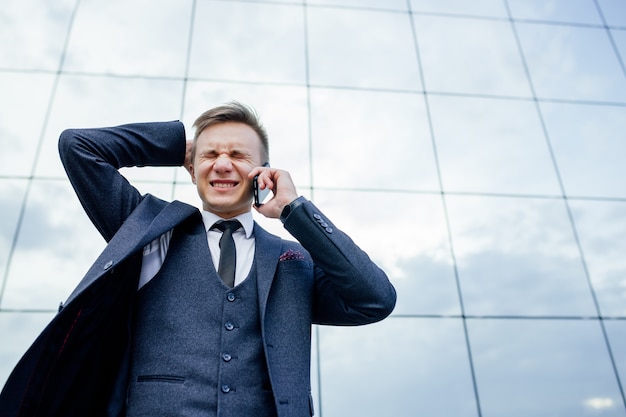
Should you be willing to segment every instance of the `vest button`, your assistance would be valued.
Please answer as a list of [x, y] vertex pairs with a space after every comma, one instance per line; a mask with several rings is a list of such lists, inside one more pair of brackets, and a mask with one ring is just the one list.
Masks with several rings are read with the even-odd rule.
[[232, 357], [231, 355], [227, 353], [223, 353], [222, 355], [222, 359], [226, 362], [227, 362], [231, 361]]
[[230, 322], [226, 322], [224, 325], [225, 329], [229, 331], [233, 330], [234, 329], [234, 325]]
[[225, 384], [221, 386], [221, 391], [224, 393], [229, 393], [231, 389], [228, 385]]
[[227, 299], [230, 303], [231, 302], [235, 301], [236, 297], [235, 294], [231, 293], [228, 293], [227, 295]]

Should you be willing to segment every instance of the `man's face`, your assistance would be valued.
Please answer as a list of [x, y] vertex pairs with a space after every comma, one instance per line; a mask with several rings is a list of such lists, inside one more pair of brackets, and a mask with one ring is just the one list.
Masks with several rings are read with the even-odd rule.
[[199, 195], [203, 203], [203, 209], [225, 218], [230, 218], [251, 210], [252, 196], [252, 186], [248, 174], [253, 168], [261, 165], [261, 152], [262, 144], [256, 132], [248, 125], [238, 122], [225, 122], [210, 126], [204, 129], [197, 138], [196, 151], [191, 170], [192, 181], [196, 184]]

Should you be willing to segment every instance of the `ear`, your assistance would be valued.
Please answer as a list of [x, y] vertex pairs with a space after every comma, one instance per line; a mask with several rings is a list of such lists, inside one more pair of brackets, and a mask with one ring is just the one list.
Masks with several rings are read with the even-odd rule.
[[188, 172], [190, 173], [191, 179], [193, 184], [196, 184], [196, 180], [194, 168], [192, 164], [194, 163], [190, 164], [188, 168]]

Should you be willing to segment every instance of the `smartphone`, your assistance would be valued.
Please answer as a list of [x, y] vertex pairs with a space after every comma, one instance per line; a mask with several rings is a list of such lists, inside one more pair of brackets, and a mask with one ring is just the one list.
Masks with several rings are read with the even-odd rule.
[[[264, 189], [260, 189], [258, 182], [258, 174], [253, 179], [253, 187], [254, 201], [254, 205], [257, 207], [261, 206], [266, 199], [269, 194], [271, 190], [267, 187]], [[266, 168], [270, 164], [266, 163], [262, 165]]]

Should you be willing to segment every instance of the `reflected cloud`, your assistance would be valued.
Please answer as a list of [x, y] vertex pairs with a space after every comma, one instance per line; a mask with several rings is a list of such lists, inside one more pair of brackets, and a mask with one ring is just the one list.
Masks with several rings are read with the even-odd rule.
[[572, 211], [589, 273], [600, 307], [603, 316], [622, 316], [626, 315], [626, 264], [626, 259], [623, 255], [626, 251], [626, 203], [622, 202], [598, 201], [570, 201]]
[[[343, 416], [352, 415], [413, 417], [417, 415], [437, 416], [477, 417], [477, 409], [467, 359], [467, 352], [461, 319], [389, 319], [369, 326], [340, 328], [320, 326], [320, 356], [323, 408], [324, 416]], [[357, 348], [346, 349], [349, 345]]]
[[84, 1], [80, 2], [69, 40], [63, 69], [67, 71], [89, 72], [124, 75], [161, 76], [184, 77], [185, 73], [186, 56], [188, 41], [188, 30], [191, 20], [192, 0], [160, 0], [157, 8], [152, 0], [109, 0], [105, 2], [93, 1]]
[[599, 411], [609, 409], [615, 408], [616, 402], [611, 398], [601, 398], [595, 397], [597, 398], [590, 398], [584, 401], [584, 405], [589, 408]]
[[[27, 185], [26, 181], [10, 181], [4, 180], [0, 182], [0, 212], [3, 214], [0, 217], [0, 275], [0, 286], [2, 282], [5, 273], [16, 230], [24, 194], [26, 191]], [[0, 307], [2, 301], [0, 298]]]
[[405, 0], [307, 0], [308, 5], [338, 6], [348, 7], [363, 8], [406, 11], [407, 9], [407, 5]]
[[2, 45], [2, 54], [0, 54], [0, 67], [7, 69], [38, 70], [57, 71], [59, 66], [66, 35], [76, 1], [72, 0], [57, 0], [53, 1], [41, 0], [4, 0], [0, 14], [0, 45]]
[[[468, 320], [468, 329], [474, 361], [477, 383], [480, 389], [482, 415], [520, 417], [543, 415], [560, 415], [575, 416], [588, 415], [589, 409], [586, 403], [590, 398], [603, 398], [602, 403], [612, 402], [621, 403], [621, 396], [598, 321], [562, 320]], [[611, 416], [623, 415], [625, 410], [615, 409]]]
[[413, 12], [428, 13], [439, 13], [460, 15], [497, 17], [502, 18], [507, 16], [506, 10], [502, 1], [498, 0], [476, 0], [469, 2], [462, 0], [449, 0], [443, 1], [421, 0], [410, 0]]
[[557, 103], [540, 103], [558, 169], [566, 192], [570, 196], [586, 196], [626, 198], [626, 184], [622, 179], [626, 177], [626, 166], [623, 162], [626, 155], [626, 143], [623, 138], [623, 133], [626, 129], [626, 108], [622, 106], [609, 106]]
[[426, 89], [441, 92], [446, 92], [530, 97], [531, 93], [522, 61], [517, 50], [516, 43], [509, 21], [466, 19], [451, 17], [416, 15], [415, 20], [417, 38], [424, 75]]
[[347, 233], [388, 275], [396, 287], [398, 298], [395, 314], [460, 314], [460, 309], [441, 197], [437, 195], [426, 195], [383, 192], [327, 191], [315, 190], [314, 201], [335, 224], [339, 228]]
[[432, 96], [429, 99], [433, 128], [444, 190], [449, 191], [545, 195], [560, 195], [561, 192], [547, 142], [534, 103], [523, 101], [460, 97]]
[[421, 96], [403, 93], [374, 92], [316, 89], [311, 92], [312, 151], [314, 184], [319, 187], [392, 190], [416, 190], [439, 191], [439, 184], [424, 102]]
[[441, 200], [440, 196], [384, 192], [331, 191], [316, 190], [313, 202], [324, 211], [337, 227], [344, 231], [394, 278], [399, 279], [413, 278], [415, 271], [407, 275], [404, 267], [418, 259], [428, 258], [434, 261], [451, 264], [450, 253]]
[[460, 282], [467, 313], [482, 315], [597, 315], [571, 225], [568, 220], [566, 208], [562, 200], [554, 200], [460, 196], [446, 196]]
[[518, 19], [532, 19], [555, 22], [598, 24], [602, 23], [600, 17], [593, 1], [583, 0], [569, 0], [565, 1], [553, 0], [507, 0], [513, 18]]
[[194, 78], [204, 79], [233, 80], [252, 82], [276, 82], [305, 84], [306, 78], [304, 47], [305, 33], [303, 29], [304, 16], [302, 8], [282, 4], [253, 4], [246, 2], [229, 2], [199, 1], [196, 8], [194, 29], [189, 64], [189, 75]]
[[517, 28], [525, 57], [537, 96], [541, 98], [588, 100], [622, 102], [626, 100], [626, 80], [619, 62], [603, 28], [595, 28], [540, 24], [518, 23]]
[[[182, 81], [105, 77], [62, 75], [50, 111], [50, 121], [47, 126], [39, 160], [36, 170], [36, 176], [54, 176], [65, 179], [65, 174], [58, 155], [58, 139], [62, 131], [68, 128], [84, 128], [110, 126], [132, 122], [176, 120], [180, 118]], [[164, 169], [147, 168], [142, 171], [137, 171], [139, 179], [171, 180], [171, 173]], [[142, 175], [146, 170], [151, 173]]]
[[43, 127], [45, 115], [53, 83], [53, 75], [13, 73], [0, 73], [0, 131], [0, 175], [15, 176], [28, 176], [32, 173], [37, 146]]
[[0, 344], [0, 387], [3, 387], [10, 373], [19, 360], [39, 334], [53, 317], [55, 313], [16, 313], [0, 312], [0, 334], [5, 335], [10, 335], [10, 337], [3, 337], [3, 343]]
[[33, 181], [20, 231], [7, 278], [5, 292], [2, 302], [2, 309], [56, 309], [60, 301], [64, 301], [106, 244], [89, 221], [68, 183], [61, 181]]
[[390, 89], [421, 90], [420, 76], [410, 20], [406, 14], [353, 9], [309, 8], [307, 12], [307, 35], [310, 72], [310, 80], [312, 84], [326, 86], [341, 86]]

